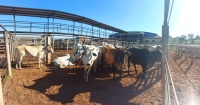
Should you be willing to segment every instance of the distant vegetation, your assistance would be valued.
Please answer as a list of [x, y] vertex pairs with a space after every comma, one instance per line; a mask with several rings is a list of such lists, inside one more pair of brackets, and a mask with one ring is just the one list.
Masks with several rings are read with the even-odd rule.
[[195, 36], [194, 34], [186, 34], [188, 35], [183, 35], [175, 37], [176, 38], [169, 37], [170, 43], [173, 44], [200, 44], [200, 36], [198, 35]]

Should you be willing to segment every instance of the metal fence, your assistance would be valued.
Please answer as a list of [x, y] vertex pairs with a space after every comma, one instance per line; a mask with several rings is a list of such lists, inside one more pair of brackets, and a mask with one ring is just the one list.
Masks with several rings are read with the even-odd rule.
[[170, 89], [170, 85], [172, 88], [176, 103], [176, 105], [179, 105], [179, 103], [175, 88], [171, 74], [171, 72], [169, 66], [167, 55], [165, 55], [166, 62], [165, 60], [166, 64], [165, 62], [165, 69], [164, 69], [166, 73], [165, 75], [166, 81], [165, 82], [165, 86], [166, 90], [163, 90], [167, 93], [165, 97], [166, 103], [166, 105], [171, 105], [171, 96], [170, 92], [171, 94]]
[[97, 29], [92, 27], [92, 28], [85, 27], [72, 25], [68, 24], [56, 23], [40, 22], [22, 21], [15, 21], [15, 25], [13, 21], [14, 20], [0, 20], [0, 23], [5, 27], [10, 29], [8, 30], [17, 30], [19, 32], [30, 32], [28, 33], [35, 32], [50, 32], [56, 34], [60, 33], [59, 34], [76, 35], [88, 36], [93, 37], [108, 38], [110, 34], [113, 34], [113, 32], [107, 30], [107, 31], [103, 29]]
[[13, 48], [11, 42], [12, 44], [12, 35], [4, 28], [6, 27], [3, 27], [0, 23], [0, 27], [4, 30], [3, 33], [5, 48], [4, 46], [5, 50], [5, 54], [1, 54], [0, 59], [1, 57], [0, 64], [3, 64], [3, 67], [0, 72], [0, 103], [1, 105], [5, 104], [3, 103], [3, 99], [2, 84], [2, 79], [5, 80], [8, 76], [10, 77], [12, 76], [11, 67], [11, 59], [10, 54], [11, 54], [13, 50], [11, 49]]

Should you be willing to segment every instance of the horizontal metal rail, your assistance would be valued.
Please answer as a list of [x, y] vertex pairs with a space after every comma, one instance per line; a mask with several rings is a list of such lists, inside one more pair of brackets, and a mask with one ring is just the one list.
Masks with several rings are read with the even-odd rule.
[[184, 44], [172, 44], [168, 46], [172, 47], [176, 47], [189, 48], [196, 49], [200, 49], [200, 44], [192, 44], [188, 45]]
[[93, 36], [105, 38], [107, 38], [112, 34], [111, 31], [105, 31], [105, 29], [101, 29], [84, 27], [80, 26], [67, 24], [55, 23], [42, 22], [38, 22], [22, 21], [15, 21], [15, 25], [13, 20], [0, 20], [0, 22], [4, 27], [9, 28], [10, 31], [14, 31], [14, 27], [16, 27], [17, 32], [18, 31], [33, 32], [44, 32], [59, 33], [76, 34], [82, 35]]

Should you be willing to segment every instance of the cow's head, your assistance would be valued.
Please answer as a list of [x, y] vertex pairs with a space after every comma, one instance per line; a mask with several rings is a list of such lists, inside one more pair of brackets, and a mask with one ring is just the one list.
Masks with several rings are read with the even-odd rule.
[[84, 65], [89, 66], [93, 65], [94, 61], [98, 58], [99, 48], [98, 47], [90, 46], [89, 45], [86, 49], [83, 45], [84, 50], [85, 50], [83, 54], [83, 61]]
[[[130, 56], [132, 54], [126, 49], [130, 46], [128, 45], [124, 48], [117, 48], [114, 42], [114, 46], [116, 49], [114, 51], [114, 57], [115, 55], [114, 60], [116, 64], [115, 64], [118, 70], [121, 70], [124, 63], [125, 54], [126, 55]], [[120, 64], [117, 64], [118, 63]]]
[[49, 44], [48, 43], [47, 47], [44, 48], [43, 50], [44, 50], [48, 53], [53, 53], [54, 51], [51, 45]]
[[74, 55], [75, 55], [78, 61], [80, 61], [82, 57], [82, 55], [86, 54], [85, 53], [85, 51], [83, 47], [84, 46], [79, 46], [77, 50]]

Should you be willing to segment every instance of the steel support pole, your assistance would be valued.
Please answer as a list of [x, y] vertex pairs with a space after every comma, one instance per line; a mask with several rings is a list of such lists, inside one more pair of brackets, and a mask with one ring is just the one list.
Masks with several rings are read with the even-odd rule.
[[74, 38], [74, 34], [75, 22], [73, 22], [73, 40]]
[[5, 43], [6, 49], [7, 62], [8, 74], [11, 78], [12, 76], [11, 67], [10, 54], [10, 50], [9, 47], [10, 49], [9, 44], [10, 43], [8, 39], [8, 33], [9, 32], [5, 31], [4, 32]]
[[81, 24], [81, 36], [83, 31], [82, 23]]
[[30, 32], [32, 32], [32, 22], [30, 22]]
[[[49, 33], [46, 37], [46, 45], [51, 45], [51, 35]], [[47, 53], [47, 57], [46, 60], [47, 58], [46, 63], [49, 64], [50, 64], [51, 60], [51, 53]]]
[[93, 31], [93, 25], [92, 28], [92, 36], [94, 36]]
[[[166, 90], [167, 89], [166, 86], [167, 86], [166, 79], [167, 78], [166, 75], [167, 72], [166, 71], [165, 64], [166, 66], [166, 60], [167, 58], [168, 60], [168, 48], [169, 50], [168, 45], [169, 30], [169, 26], [167, 22], [168, 18], [168, 14], [169, 8], [170, 0], [165, 0], [164, 5], [164, 23], [162, 27], [162, 69], [161, 67], [162, 71], [162, 105], [167, 105], [168, 102], [167, 101], [168, 94]], [[166, 56], [166, 57], [165, 59], [165, 54]]]
[[105, 39], [106, 37], [106, 28], [105, 30]]
[[99, 29], [99, 39], [100, 37], [100, 27]]
[[54, 17], [53, 20], [53, 41], [52, 39], [53, 48], [54, 50], [54, 40], [55, 42], [54, 37]]
[[48, 20], [47, 27], [47, 32], [49, 32], [49, 18], [46, 19]]
[[[11, 38], [12, 36], [11, 41], [12, 39], [11, 45], [11, 49], [12, 55], [11, 58], [12, 56], [11, 60], [12, 61], [16, 60], [15, 59], [14, 54], [15, 54], [16, 42], [16, 18], [14, 14], [14, 30], [15, 34], [14, 35], [10, 35]], [[14, 39], [14, 43], [13, 41]]]
[[112, 40], [114, 38], [113, 31], [112, 32]]
[[67, 38], [66, 43], [67, 41], [67, 45], [66, 48], [67, 46], [67, 50], [68, 52], [68, 47], [69, 41]]

